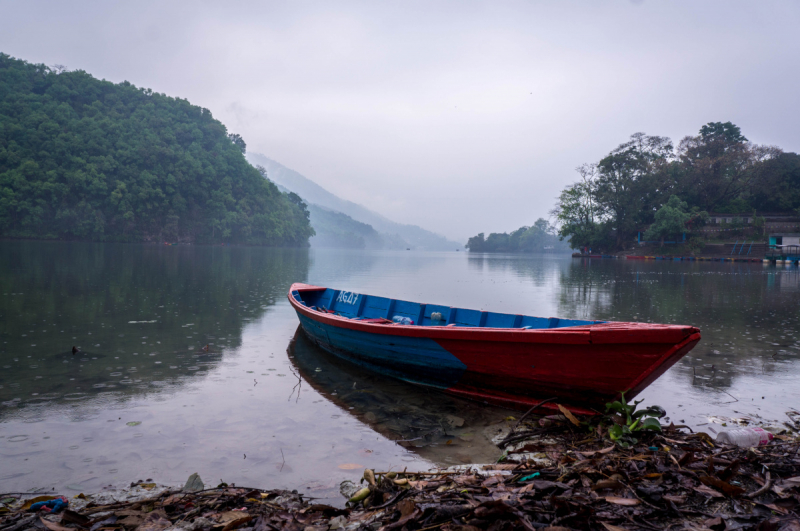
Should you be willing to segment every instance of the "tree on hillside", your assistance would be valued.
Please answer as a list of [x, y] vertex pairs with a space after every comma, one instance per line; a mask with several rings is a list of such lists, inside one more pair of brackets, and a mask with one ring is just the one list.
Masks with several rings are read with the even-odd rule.
[[630, 242], [641, 224], [649, 222], [656, 206], [666, 194], [674, 188], [668, 168], [674, 156], [672, 143], [669, 138], [635, 133], [629, 141], [620, 145], [597, 164], [598, 174], [594, 196], [596, 201], [609, 215], [610, 224], [615, 233], [615, 248], [622, 249]]
[[116, 84], [96, 79], [85, 72], [30, 64], [0, 53], [0, 236], [111, 241], [154, 241], [221, 242], [293, 246], [306, 245], [312, 232], [306, 212], [254, 169], [244, 158], [245, 142], [239, 135], [228, 135], [226, 128], [205, 109], [125, 82]]
[[478, 235], [473, 237], [469, 238], [465, 246], [466, 249], [473, 252], [484, 252], [485, 242], [485, 238], [484, 233], [479, 233]]
[[759, 178], [748, 195], [750, 206], [760, 212], [790, 212], [800, 208], [800, 155], [793, 153], [780, 153], [779, 155], [766, 161], [759, 173]]
[[546, 219], [540, 218], [530, 227], [523, 227], [524, 231], [520, 233], [517, 247], [519, 251], [526, 252], [531, 252], [540, 251], [547, 246], [553, 246], [553, 242], [554, 238], [557, 234], [555, 228]]
[[287, 195], [288, 200], [293, 204], [303, 213], [304, 217], [308, 220], [310, 216], [310, 214], [306, 204], [299, 195], [293, 192], [289, 192]]
[[660, 240], [662, 247], [666, 238], [676, 236], [682, 233], [686, 228], [686, 224], [691, 217], [687, 211], [689, 205], [685, 202], [682, 202], [677, 196], [673, 195], [655, 214], [655, 221], [645, 233], [645, 239], [650, 240]]
[[666, 203], [656, 211], [654, 223], [649, 227], [644, 236], [646, 240], [660, 240], [662, 248], [666, 238], [679, 238], [687, 229], [687, 225], [694, 223], [701, 223], [708, 218], [707, 212], [694, 209], [691, 213], [687, 203], [682, 201], [676, 196], [672, 195]]
[[243, 138], [238, 134], [229, 134], [228, 136], [232, 143], [236, 146], [241, 150], [242, 154], [246, 154], [246, 144]]
[[724, 210], [727, 204], [749, 193], [758, 181], [764, 179], [765, 162], [775, 158], [782, 153], [778, 147], [751, 144], [741, 132], [739, 128], [730, 122], [713, 122], [703, 126], [697, 136], [687, 136], [679, 143], [678, 152], [680, 163], [680, 192], [692, 204], [707, 211]]
[[575, 169], [580, 174], [580, 180], [566, 187], [560, 194], [556, 207], [550, 212], [556, 219], [559, 226], [558, 234], [562, 240], [568, 239], [572, 248], [576, 249], [588, 246], [596, 246], [605, 214], [597, 203], [595, 197], [597, 185], [597, 165], [585, 164]]

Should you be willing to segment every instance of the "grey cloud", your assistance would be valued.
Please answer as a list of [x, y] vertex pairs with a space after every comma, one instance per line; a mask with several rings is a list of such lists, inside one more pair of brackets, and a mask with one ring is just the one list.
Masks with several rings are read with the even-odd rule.
[[546, 215], [560, 189], [574, 179], [573, 167], [597, 160], [637, 130], [679, 139], [709, 121], [734, 121], [751, 140], [796, 151], [800, 142], [796, 96], [800, 50], [796, 29], [800, 5], [789, 2], [434, 2], [78, 2], [0, 1], [0, 51], [34, 62], [57, 63], [117, 82], [124, 80], [203, 105], [247, 141], [248, 147], [295, 169], [345, 198], [360, 202], [399, 221], [413, 222], [462, 240], [478, 232], [508, 231]]

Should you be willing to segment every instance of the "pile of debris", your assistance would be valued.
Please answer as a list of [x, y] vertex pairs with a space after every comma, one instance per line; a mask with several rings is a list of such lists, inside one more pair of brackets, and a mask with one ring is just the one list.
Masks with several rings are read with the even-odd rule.
[[207, 490], [193, 477], [182, 490], [169, 489], [146, 483], [135, 484], [123, 494], [103, 493], [70, 499], [68, 508], [56, 514], [31, 514], [30, 505], [41, 500], [20, 495], [0, 495], [0, 531], [22, 531], [35, 528], [54, 531], [180, 531], [344, 530], [472, 531], [595, 529], [606, 531], [682, 528], [712, 530], [800, 531], [800, 440], [793, 435], [778, 435], [767, 444], [752, 448], [719, 445], [708, 435], [672, 425], [646, 430], [628, 417], [627, 430], [607, 424], [608, 416], [579, 420], [566, 411], [561, 415], [524, 420], [496, 434], [496, 443], [505, 450], [499, 464], [466, 466], [431, 472], [365, 471], [360, 484], [345, 482], [341, 489], [349, 499], [344, 507], [316, 504], [294, 491], [266, 490], [221, 485]]

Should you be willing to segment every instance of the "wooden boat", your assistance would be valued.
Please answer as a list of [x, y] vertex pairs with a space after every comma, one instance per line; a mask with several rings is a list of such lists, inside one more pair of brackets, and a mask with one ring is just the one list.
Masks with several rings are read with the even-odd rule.
[[364, 367], [411, 382], [436, 388], [455, 395], [515, 408], [526, 408], [553, 397], [576, 412], [590, 413], [625, 391], [628, 399], [637, 395], [696, 345], [700, 338], [700, 330], [690, 326], [642, 323], [591, 321], [536, 317], [481, 311], [405, 301], [296, 283], [291, 286], [288, 297], [299, 318], [302, 329], [321, 348]]

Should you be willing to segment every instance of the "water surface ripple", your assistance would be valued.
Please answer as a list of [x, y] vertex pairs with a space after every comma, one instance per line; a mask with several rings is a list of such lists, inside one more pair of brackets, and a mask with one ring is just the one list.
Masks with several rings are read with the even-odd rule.
[[782, 422], [786, 411], [800, 403], [800, 336], [800, 271], [757, 264], [572, 259], [564, 256], [283, 249], [0, 241], [0, 491], [55, 490], [70, 494], [147, 478], [179, 484], [196, 471], [210, 484], [223, 480], [241, 485], [296, 488], [322, 498], [335, 499], [339, 481], [360, 478], [361, 468], [420, 468], [496, 459], [498, 453], [485, 436], [512, 411], [464, 401], [375, 375], [322, 353], [303, 336], [284, 294], [292, 282], [303, 281], [354, 291], [424, 302], [542, 316], [690, 324], [702, 329], [703, 341], [643, 394], [648, 403], [663, 404], [674, 421], [713, 431], [708, 416], [757, 416]]

